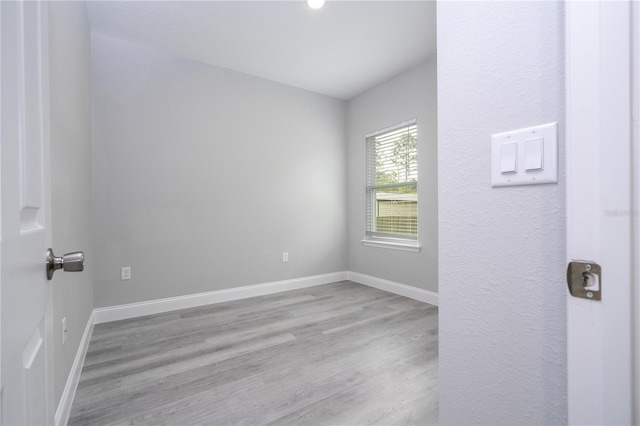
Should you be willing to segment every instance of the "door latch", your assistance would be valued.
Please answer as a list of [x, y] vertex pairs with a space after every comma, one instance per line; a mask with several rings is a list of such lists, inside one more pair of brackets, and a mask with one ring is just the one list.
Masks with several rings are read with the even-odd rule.
[[567, 271], [567, 280], [569, 291], [572, 296], [594, 300], [601, 300], [602, 294], [601, 266], [594, 262], [582, 261], [573, 261], [569, 263]]

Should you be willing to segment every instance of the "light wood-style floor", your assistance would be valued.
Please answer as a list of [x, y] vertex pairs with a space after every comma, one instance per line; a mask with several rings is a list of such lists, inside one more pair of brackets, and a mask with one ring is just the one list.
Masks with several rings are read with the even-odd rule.
[[437, 424], [438, 307], [347, 281], [321, 286], [104, 324], [95, 327], [73, 405], [69, 425], [145, 424], [187, 425], [198, 424], [222, 425], [305, 424], [313, 425]]

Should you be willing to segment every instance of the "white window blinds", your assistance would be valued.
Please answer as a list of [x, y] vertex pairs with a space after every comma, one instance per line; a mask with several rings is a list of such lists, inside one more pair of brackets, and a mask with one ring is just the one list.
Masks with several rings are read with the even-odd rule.
[[366, 136], [366, 160], [367, 164], [366, 191], [367, 206], [366, 211], [366, 234], [368, 239], [374, 239], [395, 238], [416, 240], [418, 228], [418, 207], [417, 184], [418, 177], [417, 162], [417, 124], [415, 119], [392, 127], [375, 132]]

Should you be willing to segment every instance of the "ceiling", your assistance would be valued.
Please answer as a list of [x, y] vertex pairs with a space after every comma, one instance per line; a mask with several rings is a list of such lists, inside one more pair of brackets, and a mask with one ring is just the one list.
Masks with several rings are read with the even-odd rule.
[[329, 0], [321, 10], [309, 9], [303, 0], [277, 1], [236, 1], [87, 1], [87, 8], [91, 31], [149, 46], [168, 50], [174, 55], [264, 78], [341, 99], [347, 100], [409, 68], [424, 62], [435, 55], [436, 48], [435, 21], [435, 1], [345, 1]]

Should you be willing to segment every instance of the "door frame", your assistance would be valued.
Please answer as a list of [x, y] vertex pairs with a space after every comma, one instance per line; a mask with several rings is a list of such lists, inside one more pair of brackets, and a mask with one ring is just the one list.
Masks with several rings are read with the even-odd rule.
[[568, 416], [569, 424], [632, 424], [634, 420], [633, 390], [638, 384], [634, 374], [637, 357], [633, 321], [639, 306], [638, 298], [633, 298], [633, 270], [638, 268], [633, 240], [634, 200], [631, 125], [631, 0], [615, 2], [566, 2], [565, 28], [566, 70], [567, 260], [594, 260], [602, 266], [602, 302], [574, 298], [567, 293]]
[[633, 267], [634, 279], [634, 326], [633, 335], [635, 340], [634, 345], [634, 366], [635, 370], [633, 387], [634, 415], [635, 424], [640, 423], [640, 259], [640, 137], [640, 3], [632, 2], [631, 6], [632, 26], [631, 30], [632, 40], [631, 44], [632, 48], [632, 122], [633, 152], [633, 224], [634, 228], [633, 257], [634, 263]]

